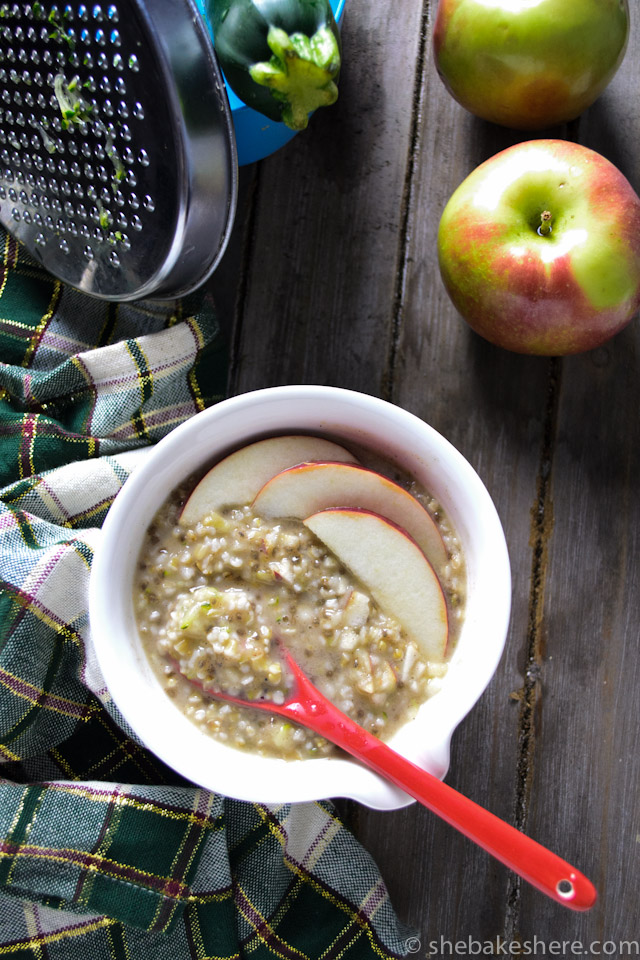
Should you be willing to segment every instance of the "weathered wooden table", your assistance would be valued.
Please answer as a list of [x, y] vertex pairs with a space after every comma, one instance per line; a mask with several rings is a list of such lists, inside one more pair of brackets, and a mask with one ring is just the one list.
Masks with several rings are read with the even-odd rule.
[[[599, 888], [599, 902], [588, 914], [576, 914], [546, 899], [417, 804], [398, 812], [373, 812], [349, 801], [340, 806], [351, 827], [378, 862], [400, 917], [420, 929], [419, 956], [456, 955], [455, 941], [467, 943], [463, 956], [492, 940], [497, 955], [505, 955], [504, 943], [520, 938], [523, 952], [538, 956], [637, 956], [640, 936], [640, 370], [640, 328], [637, 321], [601, 349], [571, 358], [531, 358], [500, 351], [473, 334], [451, 306], [438, 275], [435, 234], [442, 209], [453, 190], [479, 162], [527, 136], [476, 120], [451, 99], [435, 72], [430, 42], [436, 2], [349, 0], [343, 30], [345, 61], [338, 105], [315, 115], [308, 130], [276, 155], [241, 171], [241, 202], [234, 237], [214, 282], [221, 315], [233, 330], [230, 393], [284, 383], [333, 384], [381, 396], [421, 416], [454, 443], [478, 470], [496, 503], [506, 534], [513, 570], [513, 613], [506, 651], [493, 683], [454, 737], [449, 783], [556, 851], [585, 872]], [[602, 97], [582, 118], [565, 127], [541, 132], [583, 143], [610, 158], [640, 191], [640, 26], [637, 22], [622, 69]]]

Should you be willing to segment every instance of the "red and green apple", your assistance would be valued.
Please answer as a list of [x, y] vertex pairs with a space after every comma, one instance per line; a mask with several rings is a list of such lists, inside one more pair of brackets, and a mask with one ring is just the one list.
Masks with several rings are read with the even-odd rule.
[[311, 463], [303, 463], [280, 472], [266, 483], [252, 503], [258, 515], [269, 518], [290, 517], [302, 520], [314, 513], [333, 507], [356, 508], [367, 510], [381, 515], [405, 530], [418, 544], [429, 560], [439, 568], [447, 561], [447, 551], [437, 525], [427, 510], [412, 494], [390, 479], [375, 471], [356, 464], [320, 461]]
[[516, 129], [537, 130], [574, 119], [599, 96], [615, 74], [625, 54], [629, 32], [628, 0], [439, 0], [433, 36], [434, 59], [439, 75], [452, 96], [470, 112], [484, 119]]
[[205, 474], [192, 491], [180, 514], [180, 523], [186, 525], [195, 524], [209, 513], [220, 510], [225, 506], [250, 504], [263, 485], [277, 473], [296, 464], [317, 459], [354, 462], [356, 458], [340, 445], [320, 437], [299, 435], [286, 435], [267, 438], [240, 448], [218, 462]]
[[621, 171], [602, 155], [573, 142], [546, 139], [527, 141], [500, 152], [476, 168], [453, 193], [442, 214], [438, 232], [438, 259], [443, 282], [458, 311], [475, 331], [494, 344], [516, 352], [545, 355], [562, 355], [585, 351], [600, 346], [629, 323], [640, 306], [640, 199]]
[[429, 660], [442, 661], [445, 657], [448, 639], [448, 621], [447, 604], [439, 581], [431, 565], [420, 548], [406, 532], [379, 515], [368, 511], [335, 508], [321, 511], [305, 519], [304, 523], [365, 586], [383, 611], [394, 617]]

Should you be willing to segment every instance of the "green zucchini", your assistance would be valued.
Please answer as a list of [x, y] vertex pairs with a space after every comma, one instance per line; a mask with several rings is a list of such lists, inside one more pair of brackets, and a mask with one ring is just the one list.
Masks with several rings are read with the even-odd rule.
[[308, 115], [318, 107], [334, 103], [338, 96], [337, 81], [341, 59], [340, 35], [328, 0], [206, 0], [207, 12], [212, 26], [215, 50], [228, 85], [245, 104], [275, 121], [282, 121], [295, 131], [307, 127]]

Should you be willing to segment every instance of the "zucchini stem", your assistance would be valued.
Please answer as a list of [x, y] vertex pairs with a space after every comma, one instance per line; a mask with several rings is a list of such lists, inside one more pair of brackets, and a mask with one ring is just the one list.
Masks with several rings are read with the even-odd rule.
[[340, 51], [336, 37], [328, 27], [321, 28], [310, 38], [301, 33], [289, 34], [277, 27], [270, 27], [266, 41], [274, 54], [269, 61], [256, 63], [249, 68], [250, 77], [257, 83], [269, 88], [274, 98], [283, 103], [282, 121], [293, 130], [301, 130], [307, 127], [309, 114], [319, 107], [333, 104], [338, 98], [338, 89], [335, 80], [340, 68]]

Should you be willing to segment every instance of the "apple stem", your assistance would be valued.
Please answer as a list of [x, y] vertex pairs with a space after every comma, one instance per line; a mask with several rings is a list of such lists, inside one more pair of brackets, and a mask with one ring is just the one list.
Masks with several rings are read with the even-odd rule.
[[552, 216], [550, 211], [546, 210], [541, 213], [541, 222], [537, 229], [538, 234], [542, 236], [546, 236], [551, 233], [552, 228], [551, 224]]

